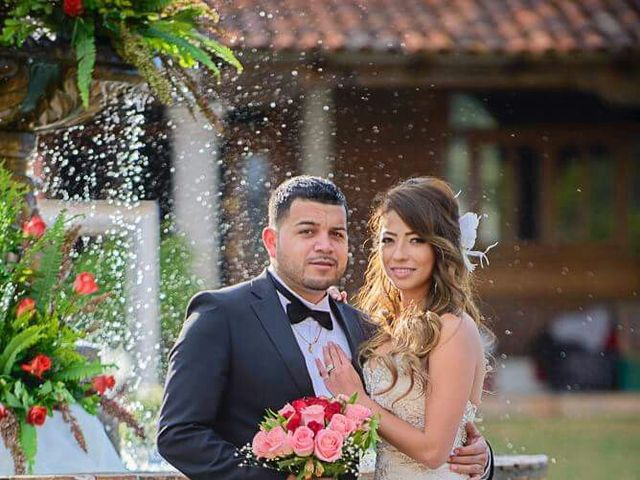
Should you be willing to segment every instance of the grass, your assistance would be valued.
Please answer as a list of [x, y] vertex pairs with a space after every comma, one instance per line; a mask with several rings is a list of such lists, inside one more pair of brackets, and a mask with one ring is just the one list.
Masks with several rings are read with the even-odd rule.
[[640, 418], [626, 418], [597, 417], [593, 418], [556, 418], [534, 419], [530, 418], [488, 419], [482, 422], [483, 432], [498, 454], [547, 454], [550, 461], [548, 475], [548, 480], [600, 480], [605, 479], [628, 480], [640, 480]]

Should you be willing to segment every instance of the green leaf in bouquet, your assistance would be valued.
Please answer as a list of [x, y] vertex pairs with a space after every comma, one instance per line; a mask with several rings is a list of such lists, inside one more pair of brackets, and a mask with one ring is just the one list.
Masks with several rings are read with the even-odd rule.
[[56, 293], [55, 288], [62, 263], [63, 257], [62, 246], [64, 242], [65, 234], [65, 218], [63, 213], [56, 218], [54, 223], [36, 243], [32, 248], [38, 248], [42, 245], [40, 262], [32, 288], [32, 296], [36, 302], [37, 306], [44, 310], [48, 308], [52, 297]]
[[108, 369], [108, 366], [102, 365], [99, 360], [88, 364], [85, 360], [84, 362], [73, 364], [65, 369], [56, 373], [56, 378], [63, 381], [79, 381], [93, 377], [101, 374]]
[[78, 401], [79, 405], [83, 407], [85, 411], [92, 415], [96, 415], [98, 412], [98, 408], [100, 404], [99, 396], [95, 395], [91, 395], [89, 396], [81, 397]]
[[9, 391], [8, 391], [4, 393], [4, 398], [6, 405], [15, 409], [19, 409], [23, 407], [20, 401], [14, 394]]
[[40, 386], [37, 391], [38, 395], [42, 397], [47, 395], [53, 391], [53, 387], [51, 381], [47, 381], [41, 385]]
[[53, 390], [52, 394], [54, 397], [57, 403], [75, 403], [75, 399], [64, 383], [61, 381], [57, 381], [53, 386]]
[[41, 339], [42, 335], [41, 331], [42, 327], [40, 326], [32, 326], [15, 335], [6, 347], [0, 356], [0, 374], [9, 376], [14, 365], [17, 355], [34, 345]]
[[348, 401], [346, 402], [349, 404], [355, 404], [357, 401], [358, 396], [357, 392], [354, 392], [350, 397]]
[[37, 452], [37, 437], [36, 428], [32, 425], [28, 423], [22, 418], [20, 421], [20, 441], [25, 457], [28, 472], [31, 473], [33, 469]]

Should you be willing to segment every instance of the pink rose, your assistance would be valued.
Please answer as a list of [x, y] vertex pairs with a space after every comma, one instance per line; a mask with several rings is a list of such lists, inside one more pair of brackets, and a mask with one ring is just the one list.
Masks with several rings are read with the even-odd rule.
[[303, 408], [301, 412], [302, 416], [302, 422], [305, 426], [314, 421], [324, 425], [324, 419], [325, 411], [323, 405], [311, 405]]
[[355, 421], [357, 427], [359, 428], [365, 420], [369, 419], [372, 415], [372, 411], [368, 408], [362, 405], [358, 404], [349, 404], [346, 406], [345, 415], [346, 417], [351, 419], [351, 420]]
[[334, 414], [331, 419], [327, 428], [330, 430], [336, 431], [346, 438], [353, 432], [356, 430], [357, 426], [355, 421], [341, 414]]
[[333, 430], [323, 429], [317, 433], [315, 440], [315, 448], [314, 450], [315, 456], [321, 460], [328, 462], [333, 462], [339, 459], [342, 455], [343, 436], [339, 433]]
[[297, 411], [294, 408], [291, 404], [287, 403], [280, 409], [277, 413], [287, 419]]
[[309, 427], [301, 426], [296, 429], [291, 438], [291, 445], [295, 454], [302, 457], [311, 455], [313, 452], [315, 447], [314, 440], [314, 433]]
[[293, 451], [291, 447], [288, 435], [282, 428], [277, 427], [267, 432], [263, 431], [259, 431], [254, 437], [252, 444], [252, 449], [257, 458], [262, 458], [271, 459], [289, 454]]

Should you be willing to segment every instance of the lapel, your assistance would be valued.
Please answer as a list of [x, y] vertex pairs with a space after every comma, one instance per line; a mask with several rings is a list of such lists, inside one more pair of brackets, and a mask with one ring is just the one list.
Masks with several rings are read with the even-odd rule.
[[279, 353], [294, 382], [300, 391], [301, 396], [312, 396], [314, 391], [311, 380], [308, 373], [303, 355], [296, 340], [288, 319], [272, 282], [268, 277], [266, 268], [262, 274], [253, 280], [251, 286], [251, 291], [255, 298], [250, 305], [270, 339]]
[[362, 374], [358, 359], [359, 348], [365, 337], [360, 321], [351, 310], [346, 308], [345, 304], [341, 302], [335, 302], [330, 296], [329, 300], [332, 311], [336, 319], [342, 327], [349, 344], [352, 356], [352, 363], [362, 377]]

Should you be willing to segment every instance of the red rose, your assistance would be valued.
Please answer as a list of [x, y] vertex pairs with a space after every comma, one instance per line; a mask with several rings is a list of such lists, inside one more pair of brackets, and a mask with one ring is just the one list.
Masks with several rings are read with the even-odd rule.
[[92, 378], [92, 385], [94, 389], [99, 395], [103, 395], [107, 389], [112, 389], [115, 385], [115, 379], [113, 375], [100, 375]]
[[0, 421], [7, 417], [8, 415], [8, 411], [6, 407], [4, 405], [0, 403]]
[[325, 408], [325, 419], [326, 421], [330, 421], [333, 416], [334, 415], [341, 412], [342, 407], [340, 403], [338, 402], [330, 402]]
[[26, 420], [30, 424], [36, 426], [42, 426], [45, 422], [47, 414], [47, 408], [42, 406], [37, 406], [37, 405], [30, 408], [28, 412]]
[[21, 369], [26, 372], [30, 373], [40, 379], [42, 379], [42, 375], [47, 371], [51, 369], [52, 364], [51, 360], [47, 355], [39, 354], [30, 362], [26, 364], [21, 365]]
[[301, 425], [302, 417], [301, 413], [300, 413], [296, 411], [296, 412], [291, 415], [288, 419], [286, 426], [288, 431], [294, 431]]
[[84, 7], [82, 1], [83, 0], [64, 0], [63, 5], [63, 9], [65, 14], [69, 16], [74, 17], [81, 15], [84, 11]]
[[98, 291], [98, 285], [96, 284], [94, 276], [90, 273], [86, 272], [81, 272], [76, 278], [73, 285], [73, 288], [76, 293], [80, 295], [89, 295]]
[[25, 313], [32, 311], [35, 309], [35, 301], [31, 298], [24, 298], [19, 304], [16, 311], [16, 315], [19, 317]]
[[296, 411], [296, 412], [300, 412], [300, 411], [308, 406], [307, 402], [303, 399], [298, 399], [291, 402], [291, 404]]
[[22, 228], [24, 236], [31, 237], [40, 238], [44, 233], [46, 229], [46, 225], [42, 218], [37, 215], [33, 215], [29, 221], [23, 223], [23, 228]]
[[313, 421], [312, 421], [305, 425], [315, 433], [313, 434], [316, 434], [325, 427], [324, 426], [321, 423]]
[[319, 397], [306, 397], [305, 399], [307, 403], [308, 406], [313, 405], [320, 405], [324, 408], [326, 409], [330, 402], [325, 398]]

